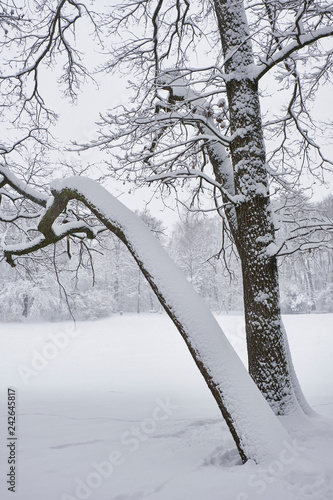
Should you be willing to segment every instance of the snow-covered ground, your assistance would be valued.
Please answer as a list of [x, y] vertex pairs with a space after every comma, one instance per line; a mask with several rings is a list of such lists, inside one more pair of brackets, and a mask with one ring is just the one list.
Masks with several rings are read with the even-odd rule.
[[[22, 500], [67, 500], [80, 499], [103, 500], [333, 500], [333, 342], [333, 315], [315, 315], [285, 316], [285, 322], [297, 371], [307, 399], [321, 416], [309, 420], [283, 419], [293, 437], [293, 445], [287, 444], [276, 459], [258, 466], [251, 462], [241, 465], [232, 439], [215, 403], [188, 352], [183, 341], [167, 316], [150, 314], [115, 316], [105, 320], [77, 324], [76, 331], [71, 323], [48, 323], [2, 324], [0, 337], [0, 498]], [[7, 387], [16, 389], [16, 493], [7, 490], [8, 456]], [[246, 358], [243, 321], [241, 315], [218, 316], [220, 324], [244, 362]]]

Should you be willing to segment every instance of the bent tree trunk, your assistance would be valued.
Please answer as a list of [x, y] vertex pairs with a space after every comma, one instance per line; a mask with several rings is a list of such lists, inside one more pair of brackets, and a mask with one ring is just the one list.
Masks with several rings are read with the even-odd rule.
[[125, 243], [166, 311], [182, 336], [195, 362], [213, 395], [234, 439], [243, 462], [251, 458], [257, 463], [279, 453], [283, 445], [290, 438], [263, 397], [230, 344], [210, 311], [163, 249], [156, 238], [142, 221], [101, 186], [90, 179], [73, 177], [52, 182], [51, 189], [54, 198], [49, 202], [39, 225], [39, 231], [44, 235], [29, 243], [26, 247], [6, 247], [5, 255], [9, 262], [13, 254], [21, 255], [45, 246], [64, 236], [64, 224], [60, 230], [55, 221], [65, 208], [70, 199], [77, 199], [86, 205], [104, 225]]
[[[302, 394], [295, 376], [281, 319], [277, 258], [269, 254], [269, 246], [275, 240], [270, 203], [266, 159], [257, 82], [253, 78], [254, 59], [244, 5], [241, 0], [214, 0], [214, 2], [225, 60], [226, 86], [229, 109], [231, 133], [233, 138], [230, 147], [233, 170], [234, 192], [239, 202], [235, 205], [236, 225], [232, 219], [230, 226], [236, 231], [235, 240], [242, 266], [244, 302], [249, 369], [251, 376], [277, 415], [284, 415], [299, 409], [299, 403], [307, 413], [308, 407]], [[215, 160], [215, 174], [219, 170]]]
[[182, 336], [192, 356], [214, 397], [227, 423], [243, 461], [250, 458], [258, 462], [280, 449], [281, 442], [287, 438], [286, 433], [252, 381], [242, 363], [223, 333], [210, 311], [165, 252], [155, 237], [140, 219], [117, 200], [106, 190], [89, 179], [71, 179], [53, 182], [52, 193], [56, 199], [60, 197], [64, 199], [75, 198], [81, 201], [113, 232], [125, 243], [166, 311]]

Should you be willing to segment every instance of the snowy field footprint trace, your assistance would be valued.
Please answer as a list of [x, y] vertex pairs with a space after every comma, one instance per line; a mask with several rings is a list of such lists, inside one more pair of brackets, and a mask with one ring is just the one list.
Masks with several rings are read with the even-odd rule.
[[[250, 461], [242, 465], [233, 441], [214, 401], [178, 332], [165, 314], [115, 316], [95, 322], [78, 323], [76, 330], [72, 323], [41, 323], [3, 324], [1, 331], [1, 363], [0, 410], [1, 426], [0, 473], [0, 499], [33, 500], [141, 500], [333, 500], [333, 337], [332, 333], [333, 315], [308, 315], [284, 317], [297, 373], [307, 398], [320, 416], [304, 420], [294, 417], [284, 417], [283, 422], [292, 436], [292, 444], [288, 443], [276, 459], [258, 466]], [[8, 454], [7, 441], [7, 387], [15, 388], [17, 400], [17, 481], [15, 494], [7, 490]], [[217, 318], [235, 349], [245, 364], [246, 353], [242, 315], [225, 315]]]

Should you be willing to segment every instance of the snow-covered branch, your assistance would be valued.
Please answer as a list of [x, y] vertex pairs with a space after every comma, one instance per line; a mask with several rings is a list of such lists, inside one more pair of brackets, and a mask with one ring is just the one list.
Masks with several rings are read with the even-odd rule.
[[[94, 239], [98, 233], [98, 229], [89, 227], [85, 222], [81, 222], [75, 221], [61, 225], [54, 223], [49, 227], [49, 219], [54, 217], [56, 213], [61, 214], [62, 208], [59, 213], [59, 205], [57, 202], [53, 202], [43, 216], [38, 226], [38, 229], [42, 234], [34, 238], [30, 241], [17, 244], [8, 245], [4, 245], [2, 249], [5, 259], [13, 268], [16, 265], [13, 257], [17, 255], [17, 257], [30, 254], [36, 251], [58, 242], [68, 236], [73, 235], [75, 236], [81, 233], [85, 234], [87, 238]], [[105, 230], [103, 226], [100, 230]]]
[[45, 207], [49, 198], [48, 195], [36, 190], [32, 188], [26, 183], [22, 181], [16, 176], [7, 168], [0, 165], [0, 175], [2, 176], [2, 180], [0, 180], [0, 188], [2, 188], [7, 185], [8, 185], [12, 188], [18, 193], [40, 206]]
[[282, 49], [278, 51], [273, 55], [261, 60], [261, 64], [254, 70], [252, 75], [254, 79], [258, 81], [271, 69], [279, 63], [288, 59], [288, 57], [295, 53], [297, 51], [305, 47], [313, 44], [317, 41], [321, 39], [333, 36], [333, 26], [328, 26], [308, 33], [294, 33], [295, 40], [291, 42]]

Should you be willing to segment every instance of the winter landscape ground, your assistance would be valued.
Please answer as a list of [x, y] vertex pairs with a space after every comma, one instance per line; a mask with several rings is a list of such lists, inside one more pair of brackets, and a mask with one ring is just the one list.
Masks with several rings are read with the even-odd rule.
[[[328, 500], [333, 498], [333, 314], [284, 316], [297, 372], [306, 396], [318, 415], [310, 420], [288, 417], [282, 418], [293, 438], [293, 445], [287, 444], [279, 456], [269, 462], [256, 465], [250, 461], [242, 466], [232, 439], [215, 403], [176, 329], [165, 314], [115, 316], [99, 321], [78, 323], [75, 330], [72, 323], [2, 323], [0, 341], [1, 346], [0, 418], [1, 432], [0, 465], [1, 499], [32, 500], [67, 500], [72, 499], [112, 500]], [[16, 492], [8, 491], [6, 481], [8, 469], [7, 424], [7, 387], [15, 388], [17, 401]], [[246, 360], [243, 320], [242, 315], [218, 315], [218, 320], [242, 360]]]

